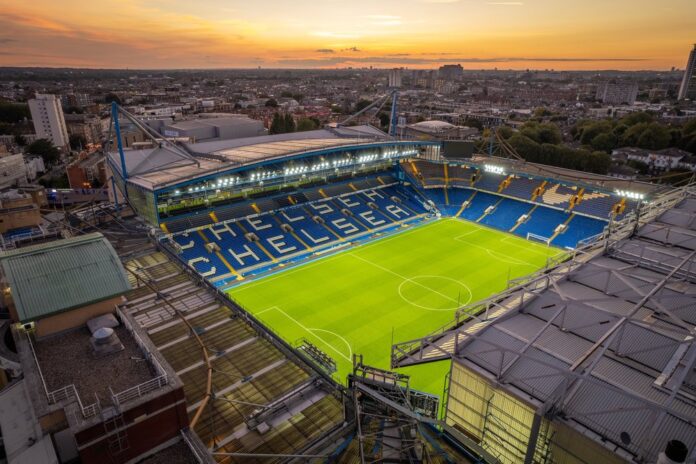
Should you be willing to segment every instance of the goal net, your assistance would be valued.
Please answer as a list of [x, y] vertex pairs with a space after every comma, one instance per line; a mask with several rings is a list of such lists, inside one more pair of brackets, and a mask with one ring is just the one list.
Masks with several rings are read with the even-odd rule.
[[543, 242], [541, 243], [547, 244], [550, 242], [550, 238], [532, 233], [527, 233], [527, 240], [534, 241]]

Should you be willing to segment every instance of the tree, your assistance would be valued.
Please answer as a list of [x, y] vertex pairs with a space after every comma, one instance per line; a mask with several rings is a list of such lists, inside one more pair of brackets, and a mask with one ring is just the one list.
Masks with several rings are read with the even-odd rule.
[[293, 116], [289, 113], [286, 113], [285, 116], [284, 120], [284, 124], [285, 132], [289, 133], [291, 132], [295, 132], [296, 128], [295, 123]]
[[27, 104], [3, 102], [0, 102], [0, 122], [12, 124], [17, 123], [30, 118], [30, 112]]
[[119, 105], [121, 105], [121, 100], [115, 93], [111, 92], [106, 94], [104, 98], [104, 102], [108, 104], [115, 102]]
[[273, 117], [269, 131], [270, 134], [280, 134], [285, 132], [284, 118], [280, 114], [276, 112]]
[[26, 145], [26, 138], [21, 134], [15, 134], [14, 137], [14, 141], [18, 146], [22, 147]]
[[671, 135], [669, 130], [663, 125], [653, 122], [648, 125], [638, 138], [637, 146], [641, 148], [657, 150], [663, 149], [669, 147], [671, 140]]
[[364, 109], [371, 104], [371, 102], [367, 100], [361, 99], [355, 106], [354, 112], [356, 113]]
[[603, 132], [593, 138], [590, 142], [590, 146], [595, 150], [606, 152], [610, 152], [616, 148], [617, 143], [617, 139], [611, 133]]
[[278, 103], [275, 99], [271, 98], [267, 100], [266, 99], [265, 105], [266, 107], [270, 107], [274, 108], [278, 107]]
[[69, 143], [72, 150], [81, 150], [86, 144], [86, 140], [84, 136], [80, 134], [73, 134], [69, 136]]
[[298, 121], [296, 129], [298, 132], [314, 130], [318, 127], [315, 121], [309, 118], [303, 118]]
[[43, 158], [45, 164], [48, 166], [55, 164], [60, 158], [60, 152], [49, 140], [43, 139], [38, 139], [25, 148], [25, 153], [40, 156]]

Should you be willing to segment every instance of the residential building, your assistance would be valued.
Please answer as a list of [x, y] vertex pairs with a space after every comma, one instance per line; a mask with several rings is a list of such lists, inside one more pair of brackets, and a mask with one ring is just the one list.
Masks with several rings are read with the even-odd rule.
[[440, 78], [450, 80], [456, 80], [460, 79], [463, 75], [463, 67], [459, 64], [447, 64], [440, 67], [438, 73]]
[[685, 99], [696, 100], [696, 44], [694, 44], [694, 48], [691, 50], [680, 86], [678, 97], [681, 100]]
[[597, 86], [596, 99], [604, 103], [617, 105], [622, 104], [634, 105], [638, 92], [638, 84], [631, 82], [606, 82]]
[[57, 147], [67, 150], [69, 138], [60, 100], [57, 96], [45, 94], [37, 94], [35, 98], [28, 101], [35, 130], [38, 138], [43, 138], [49, 140]]
[[388, 83], [389, 87], [393, 88], [397, 88], [401, 87], [402, 83], [402, 79], [401, 70], [396, 68], [389, 71], [389, 76]]
[[64, 117], [69, 135], [78, 135], [84, 138], [85, 143], [100, 143], [102, 136], [101, 120], [97, 116], [88, 114], [66, 114]]

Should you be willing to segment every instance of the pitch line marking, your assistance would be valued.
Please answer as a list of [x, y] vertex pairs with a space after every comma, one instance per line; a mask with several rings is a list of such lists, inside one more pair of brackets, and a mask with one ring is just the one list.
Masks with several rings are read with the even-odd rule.
[[[444, 276], [430, 275], [417, 275], [410, 279], [404, 279], [398, 288], [398, 295], [407, 303], [422, 309], [430, 311], [451, 311], [457, 309], [470, 303], [473, 297], [473, 294], [470, 288], [465, 284], [453, 278]], [[441, 309], [428, 307], [411, 301], [403, 295], [402, 290], [403, 285], [408, 282], [417, 283], [412, 279], [422, 278], [426, 278], [430, 277], [439, 278], [452, 281], [464, 287], [470, 295], [467, 300], [463, 302], [458, 302], [454, 307]], [[430, 290], [436, 293], [436, 292], [426, 286]]]
[[491, 257], [500, 261], [510, 263], [508, 264], [524, 265], [536, 268], [540, 266], [534, 265], [525, 261], [517, 260], [513, 260], [517, 262], [515, 262], [508, 260], [513, 258], [505, 257], [501, 258], [501, 257], [495, 255], [493, 250], [465, 240], [455, 238], [455, 240], [459, 241], [466, 244], [480, 249], [486, 252]]
[[409, 281], [425, 289], [437, 294], [450, 301], [456, 303], [458, 301], [446, 295], [416, 281], [411, 278], [406, 277], [391, 270], [371, 261], [361, 257], [353, 253], [349, 253], [349, 255], [354, 257], [374, 266], [403, 279], [405, 281]]
[[328, 333], [342, 340], [347, 347], [349, 351], [349, 356], [352, 361], [353, 353], [350, 343], [345, 339], [345, 338], [338, 334], [334, 332], [325, 329], [315, 328], [311, 328], [313, 329], [308, 329], [312, 332], [319, 331]]
[[352, 362], [352, 359], [348, 357], [343, 353], [337, 349], [330, 343], [325, 340], [321, 337], [312, 331], [315, 330], [331, 333], [336, 336], [340, 338], [348, 345], [352, 357], [352, 350], [350, 346], [346, 340], [334, 333], [323, 329], [311, 329], [305, 326], [300, 322], [277, 306], [274, 307], [268, 309], [275, 309], [281, 313], [300, 327], [311, 335], [315, 337], [347, 361]]

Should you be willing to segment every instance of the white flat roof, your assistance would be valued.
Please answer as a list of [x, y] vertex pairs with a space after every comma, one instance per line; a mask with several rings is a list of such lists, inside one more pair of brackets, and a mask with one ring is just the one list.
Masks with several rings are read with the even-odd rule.
[[[165, 146], [152, 149], [125, 151], [126, 167], [130, 182], [152, 190], [199, 177], [253, 164], [259, 162], [317, 150], [379, 142], [389, 142], [390, 138], [378, 130], [365, 130], [361, 127], [332, 130], [320, 130], [234, 139], [188, 144], [187, 148], [192, 152], [210, 156], [208, 157], [196, 157], [195, 162], [183, 156], [175, 150]], [[118, 152], [110, 152], [109, 156], [117, 171], [121, 172], [121, 162]]]

